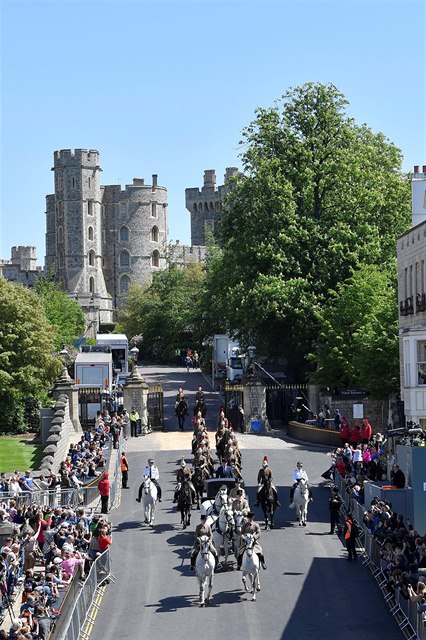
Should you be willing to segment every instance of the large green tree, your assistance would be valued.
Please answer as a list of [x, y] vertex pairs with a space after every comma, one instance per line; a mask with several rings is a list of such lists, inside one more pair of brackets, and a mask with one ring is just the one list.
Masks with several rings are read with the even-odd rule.
[[190, 346], [187, 341], [192, 341], [195, 329], [195, 319], [197, 315], [197, 307], [201, 285], [204, 278], [204, 271], [201, 265], [195, 264], [181, 268], [171, 265], [166, 269], [153, 274], [152, 282], [143, 287], [132, 285], [127, 296], [124, 308], [119, 312], [117, 331], [121, 331], [129, 336], [143, 335], [142, 350], [138, 357], [153, 358], [168, 362], [174, 357], [176, 349]]
[[61, 364], [58, 358], [53, 355], [56, 331], [47, 319], [39, 297], [36, 293], [22, 286], [0, 278], [0, 414], [2, 418], [2, 431], [21, 431], [25, 429], [24, 418], [24, 405], [26, 399], [39, 397], [46, 393], [51, 383], [60, 372]]
[[374, 397], [383, 398], [399, 390], [399, 381], [398, 311], [396, 301], [396, 274], [374, 265], [365, 265], [358, 270], [344, 283], [338, 286], [337, 291], [330, 292], [330, 302], [318, 316], [319, 334], [315, 344], [315, 351], [310, 357], [317, 367], [312, 377], [313, 381], [332, 386], [364, 387], [368, 389]]
[[48, 320], [56, 328], [56, 335], [54, 344], [56, 351], [60, 351], [63, 344], [67, 345], [71, 345], [73, 341], [84, 333], [86, 326], [86, 318], [79, 304], [68, 296], [62, 289], [60, 284], [53, 281], [48, 278], [39, 278], [36, 283], [36, 289]]
[[331, 303], [329, 291], [333, 291], [363, 265], [380, 265], [382, 269], [393, 268], [396, 237], [408, 227], [411, 209], [409, 184], [401, 172], [401, 153], [382, 133], [373, 133], [365, 124], [359, 125], [346, 115], [347, 101], [334, 86], [310, 83], [289, 91], [271, 108], [257, 110], [255, 119], [242, 133], [244, 175], [233, 179], [225, 210], [221, 217], [219, 234], [222, 252], [205, 284], [221, 290], [224, 314], [230, 327], [238, 328], [243, 341], [256, 341], [260, 350], [268, 355], [285, 357], [301, 375], [307, 369], [306, 355], [311, 351], [319, 329], [318, 319], [322, 309]]

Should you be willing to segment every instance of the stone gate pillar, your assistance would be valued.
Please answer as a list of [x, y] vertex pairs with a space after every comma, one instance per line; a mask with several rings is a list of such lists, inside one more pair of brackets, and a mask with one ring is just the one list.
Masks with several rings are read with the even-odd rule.
[[52, 398], [56, 401], [64, 394], [69, 398], [69, 409], [70, 417], [76, 433], [82, 433], [82, 429], [79, 418], [78, 389], [73, 380], [69, 375], [66, 367], [64, 367], [60, 376], [53, 384], [52, 393]]
[[261, 423], [261, 428], [256, 430], [269, 430], [270, 428], [266, 412], [266, 387], [262, 380], [257, 375], [253, 374], [254, 375], [249, 375], [243, 379], [244, 391], [243, 390], [244, 406], [244, 420], [245, 432], [249, 432], [252, 431], [252, 421], [256, 421]]
[[123, 395], [124, 407], [130, 412], [133, 406], [139, 414], [141, 420], [142, 434], [148, 426], [148, 412], [147, 408], [148, 402], [148, 390], [149, 388], [145, 380], [139, 372], [138, 367], [134, 366], [131, 376], [126, 381], [123, 387]]

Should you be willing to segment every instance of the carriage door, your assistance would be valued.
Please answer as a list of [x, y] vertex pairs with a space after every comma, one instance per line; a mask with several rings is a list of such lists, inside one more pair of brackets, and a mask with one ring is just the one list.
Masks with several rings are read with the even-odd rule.
[[148, 391], [147, 401], [148, 423], [150, 429], [155, 430], [164, 429], [164, 408], [163, 389], [162, 385], [157, 385], [154, 387], [150, 387]]
[[239, 432], [244, 432], [244, 415], [240, 410], [244, 409], [243, 392], [243, 385], [227, 384], [225, 386], [225, 414], [229, 422], [232, 424], [234, 431]]

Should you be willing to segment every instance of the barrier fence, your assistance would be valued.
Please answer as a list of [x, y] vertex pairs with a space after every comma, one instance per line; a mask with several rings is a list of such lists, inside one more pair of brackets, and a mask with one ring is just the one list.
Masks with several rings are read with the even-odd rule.
[[388, 587], [389, 583], [389, 577], [386, 573], [386, 566], [381, 557], [381, 545], [369, 530], [364, 523], [365, 507], [347, 493], [342, 476], [336, 472], [334, 480], [344, 503], [346, 510], [351, 512], [358, 525], [359, 533], [358, 545], [362, 550], [363, 564], [369, 567], [376, 581], [391, 612], [404, 635], [411, 640], [426, 640], [426, 621], [425, 614], [417, 610], [417, 604], [406, 599], [396, 585], [391, 591]]

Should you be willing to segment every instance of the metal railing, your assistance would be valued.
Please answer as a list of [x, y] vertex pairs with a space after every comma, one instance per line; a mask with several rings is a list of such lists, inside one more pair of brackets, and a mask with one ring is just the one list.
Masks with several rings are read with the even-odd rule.
[[89, 637], [88, 629], [93, 625], [93, 619], [90, 613], [94, 606], [94, 601], [99, 590], [106, 580], [113, 579], [110, 569], [110, 555], [107, 549], [103, 554], [99, 555], [93, 562], [87, 576], [83, 583], [79, 575], [75, 576], [67, 592], [60, 609], [60, 615], [56, 622], [55, 627], [48, 640], [82, 640]]
[[381, 591], [386, 602], [400, 629], [411, 640], [426, 640], [426, 621], [425, 614], [417, 611], [417, 604], [406, 599], [397, 587], [393, 590], [388, 589], [389, 577], [386, 573], [386, 568], [382, 561], [380, 544], [364, 523], [365, 507], [346, 492], [344, 480], [340, 474], [336, 472], [334, 481], [343, 500], [346, 510], [351, 512], [358, 525], [359, 532], [358, 545], [362, 550], [363, 564], [369, 567]]

